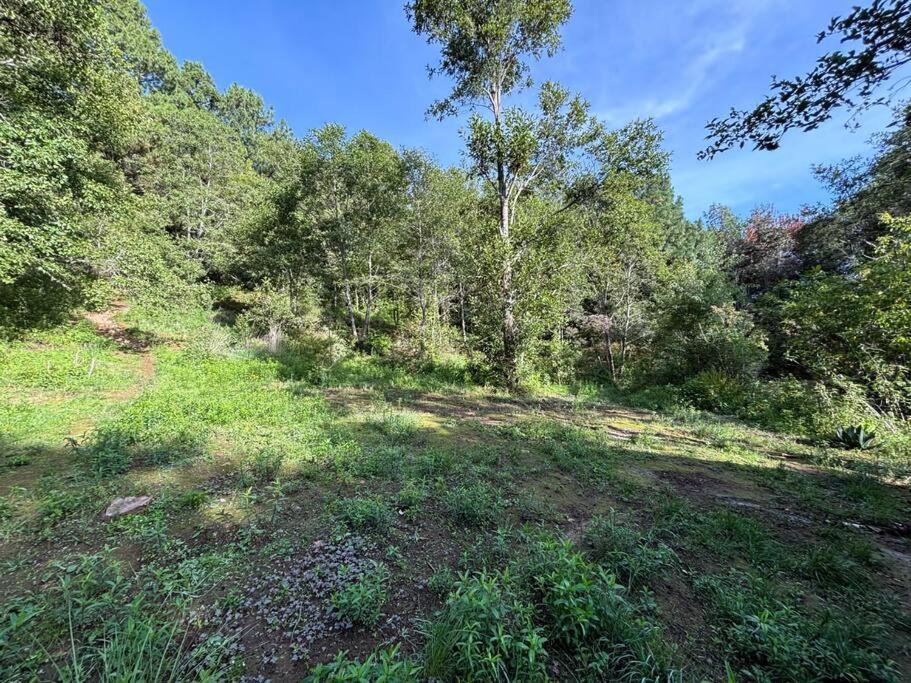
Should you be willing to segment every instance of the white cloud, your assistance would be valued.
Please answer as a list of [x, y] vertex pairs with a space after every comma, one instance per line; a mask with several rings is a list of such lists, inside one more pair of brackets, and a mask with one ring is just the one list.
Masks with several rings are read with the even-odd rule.
[[[691, 36], [686, 42], [675, 43], [673, 34], [662, 37], [678, 46], [664, 56], [670, 63], [676, 63], [674, 85], [665, 92], [604, 110], [600, 115], [610, 122], [619, 123], [638, 117], [664, 118], [685, 111], [726, 71], [726, 61], [743, 52], [748, 44], [750, 31], [759, 17], [775, 5], [780, 4], [782, 0], [697, 0], [686, 7], [685, 11], [668, 25], [675, 27], [673, 33]], [[707, 46], [704, 36], [713, 37]]]
[[[636, 116], [660, 119], [688, 109], [708, 84], [714, 66], [727, 56], [741, 52], [745, 45], [745, 35], [733, 36], [724, 43], [713, 46], [701, 53], [682, 69], [680, 80], [686, 84], [683, 89], [667, 97], [642, 101], [624, 107], [619, 110], [611, 110], [606, 113], [607, 120], [627, 120]], [[622, 116], [617, 115], [622, 112]]]

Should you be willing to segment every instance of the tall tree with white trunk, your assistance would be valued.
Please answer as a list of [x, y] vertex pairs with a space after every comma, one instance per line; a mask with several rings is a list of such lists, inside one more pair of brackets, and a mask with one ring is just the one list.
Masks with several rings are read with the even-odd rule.
[[549, 181], [564, 180], [575, 153], [598, 134], [587, 112], [587, 104], [554, 83], [545, 83], [540, 89], [537, 112], [506, 106], [506, 98], [531, 85], [528, 62], [556, 52], [560, 45], [559, 29], [571, 15], [570, 0], [414, 0], [405, 7], [417, 33], [441, 46], [441, 60], [430, 74], [442, 74], [454, 80], [451, 94], [430, 106], [429, 113], [441, 118], [467, 110], [472, 113], [465, 133], [466, 156], [473, 173], [490, 187], [496, 197], [501, 333], [498, 358], [506, 385], [513, 389], [518, 385], [520, 353], [523, 341], [516, 317], [516, 289], [514, 278], [518, 263], [528, 255], [529, 245], [518, 243], [512, 231], [522, 198], [537, 187], [546, 187]]

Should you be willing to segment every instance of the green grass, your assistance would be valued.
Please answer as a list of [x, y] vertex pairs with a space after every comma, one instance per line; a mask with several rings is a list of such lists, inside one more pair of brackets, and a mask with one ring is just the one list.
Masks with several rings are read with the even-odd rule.
[[654, 539], [651, 535], [639, 532], [626, 520], [621, 520], [615, 511], [611, 510], [607, 516], [592, 519], [585, 533], [584, 542], [590, 556], [607, 569], [625, 585], [632, 589], [647, 585], [650, 579], [660, 572], [673, 565], [677, 559], [675, 553], [669, 546]]
[[829, 608], [814, 610], [801, 606], [799, 591], [755, 574], [733, 571], [727, 574], [702, 577], [697, 582], [698, 591], [705, 596], [719, 621], [716, 627], [716, 638], [744, 677], [796, 682], [810, 680], [856, 680], [899, 681], [900, 677], [895, 663], [880, 653], [885, 644], [886, 628], [881, 621], [870, 616]]
[[377, 496], [370, 497], [357, 497], [341, 499], [337, 501], [330, 507], [336, 520], [351, 530], [360, 531], [369, 531], [382, 533], [388, 531], [394, 520], [394, 513], [390, 505], [383, 497]]
[[499, 491], [494, 487], [484, 482], [474, 482], [476, 483], [459, 485], [444, 492], [441, 500], [443, 507], [452, 520], [459, 524], [470, 526], [480, 526], [494, 522], [502, 511], [504, 504]]
[[0, 387], [13, 388], [19, 391], [27, 389], [69, 393], [113, 391], [131, 386], [137, 379], [139, 362], [136, 358], [118, 351], [115, 343], [98, 335], [88, 323], [82, 322], [77, 325], [46, 332], [16, 342], [0, 342]]

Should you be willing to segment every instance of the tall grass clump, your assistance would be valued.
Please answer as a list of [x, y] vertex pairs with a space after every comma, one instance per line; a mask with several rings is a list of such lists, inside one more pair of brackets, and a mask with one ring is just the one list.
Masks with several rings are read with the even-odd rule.
[[541, 629], [534, 624], [532, 606], [522, 598], [512, 576], [508, 573], [482, 574], [461, 575], [450, 592], [441, 611], [423, 627], [424, 646], [424, 673], [427, 678], [439, 680], [508, 680], [541, 681], [546, 679], [546, 660], [545, 639]]
[[887, 644], [885, 627], [869, 614], [860, 615], [828, 607], [816, 609], [802, 605], [799, 593], [781, 587], [778, 582], [755, 574], [732, 570], [726, 574], [701, 577], [696, 584], [697, 590], [706, 600], [719, 621], [715, 628], [716, 639], [745, 680], [794, 682], [831, 680], [897, 682], [901, 679], [895, 663], [882, 654]]

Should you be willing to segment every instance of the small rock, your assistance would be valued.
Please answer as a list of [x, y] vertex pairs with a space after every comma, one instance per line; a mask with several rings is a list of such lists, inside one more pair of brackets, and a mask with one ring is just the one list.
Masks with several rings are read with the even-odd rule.
[[120, 497], [113, 500], [104, 513], [104, 517], [108, 519], [124, 515], [145, 507], [151, 503], [153, 497], [146, 495], [138, 496]]

